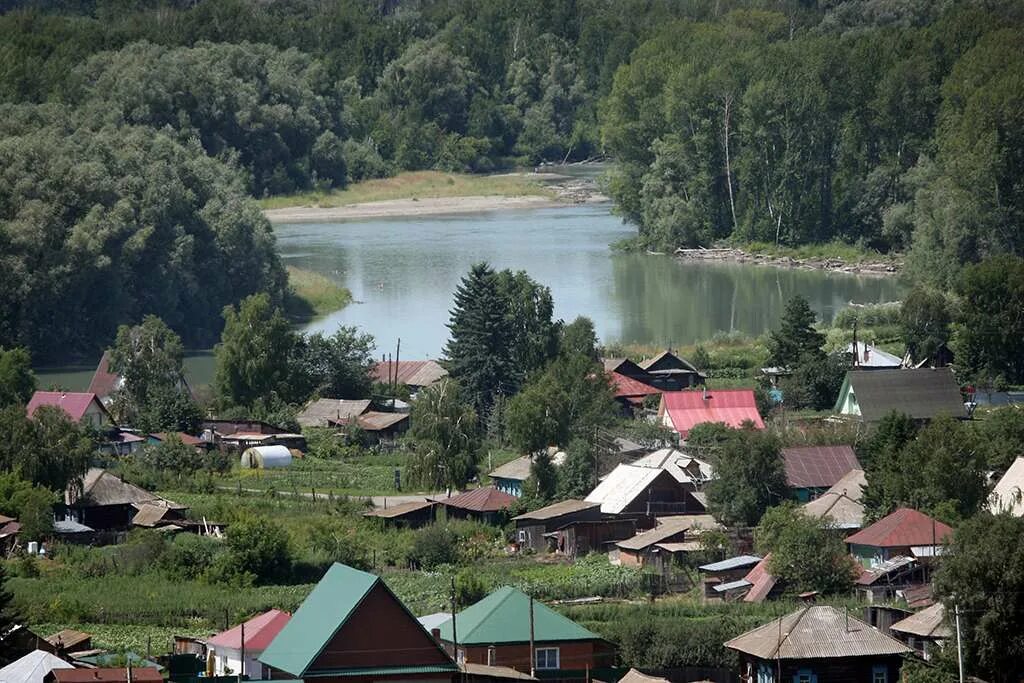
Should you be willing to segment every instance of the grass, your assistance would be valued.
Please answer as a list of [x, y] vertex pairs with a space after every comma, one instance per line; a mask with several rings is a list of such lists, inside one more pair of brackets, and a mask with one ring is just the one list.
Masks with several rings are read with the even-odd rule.
[[291, 266], [287, 266], [288, 277], [293, 295], [288, 306], [290, 313], [297, 317], [306, 318], [323, 315], [342, 309], [352, 301], [351, 292], [325, 276], [312, 271]]
[[840, 259], [845, 262], [851, 263], [872, 262], [898, 262], [901, 256], [893, 254], [886, 254], [860, 246], [837, 241], [824, 243], [808, 244], [795, 247], [791, 247], [762, 242], [753, 242], [737, 244], [737, 248], [749, 253], [806, 260]]
[[403, 199], [438, 198], [473, 196], [554, 196], [551, 192], [536, 180], [518, 175], [475, 175], [448, 173], [437, 171], [403, 172], [393, 177], [369, 180], [354, 184], [342, 190], [322, 191], [312, 191], [289, 195], [273, 196], [260, 201], [263, 209], [275, 209], [302, 206], [329, 208], [364, 203]]
[[[276, 470], [259, 470], [237, 469], [219, 483], [225, 487], [296, 493], [311, 493], [314, 489], [318, 494], [331, 492], [335, 495], [369, 496], [413, 494], [418, 492], [405, 485], [405, 468], [404, 459], [388, 458], [381, 462], [375, 462], [374, 456], [352, 458], [345, 461], [308, 457], [294, 461], [290, 467]], [[397, 491], [394, 485], [394, 473], [397, 468], [403, 475], [403, 491]]]

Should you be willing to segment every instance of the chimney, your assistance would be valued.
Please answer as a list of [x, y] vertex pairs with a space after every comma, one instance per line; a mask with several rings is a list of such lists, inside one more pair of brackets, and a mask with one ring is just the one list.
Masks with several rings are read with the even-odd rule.
[[866, 343], [864, 345], [863, 362], [867, 363], [869, 361], [870, 355], [870, 349], [869, 345]]
[[439, 628], [431, 628], [431, 635], [436, 642], [441, 643], [441, 633]]
[[487, 651], [487, 666], [495, 666], [496, 662], [496, 649], [494, 645], [489, 645]]
[[705, 402], [709, 399], [709, 395], [705, 384], [703, 387], [703, 392], [702, 397]]

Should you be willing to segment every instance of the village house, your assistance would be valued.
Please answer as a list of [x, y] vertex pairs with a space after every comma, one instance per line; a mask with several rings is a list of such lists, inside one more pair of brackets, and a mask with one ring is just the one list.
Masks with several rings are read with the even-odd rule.
[[[440, 626], [438, 636], [449, 650], [454, 648], [459, 662], [509, 667], [524, 672], [536, 671], [538, 676], [546, 680], [567, 681], [586, 680], [590, 672], [614, 664], [614, 650], [610, 643], [517, 589], [506, 586], [493, 592]], [[533, 656], [531, 660], [531, 620], [533, 625]]]
[[481, 487], [447, 498], [440, 498], [434, 499], [445, 511], [448, 518], [457, 519], [470, 519], [490, 524], [499, 523], [504, 519], [508, 511], [515, 503], [516, 498], [493, 487]]
[[872, 605], [883, 604], [897, 599], [909, 590], [927, 585], [931, 572], [929, 567], [915, 558], [904, 556], [895, 556], [890, 559], [878, 563], [869, 568], [863, 568], [853, 585], [858, 597]]
[[388, 506], [385, 499], [385, 506], [362, 513], [365, 518], [382, 520], [385, 525], [414, 528], [418, 528], [433, 523], [436, 518], [437, 503], [432, 501], [412, 501]]
[[815, 446], [783, 448], [781, 452], [788, 487], [799, 502], [805, 503], [818, 497], [853, 470], [860, 470], [860, 465], [852, 447], [847, 444], [837, 446]]
[[579, 521], [599, 521], [601, 517], [600, 503], [576, 500], [564, 500], [512, 518], [515, 527], [515, 542], [518, 550], [544, 551], [548, 549], [550, 534], [567, 525]]
[[1006, 472], [997, 482], [989, 498], [988, 507], [992, 514], [1007, 513], [1017, 517], [1024, 516], [1024, 457], [1017, 457]]
[[[71, 629], [64, 629], [45, 637], [45, 639], [52, 647], [55, 654], [62, 656], [74, 653], [91, 650], [92, 648], [92, 636], [87, 633]], [[5, 680], [0, 677], [0, 681]]]
[[114, 421], [107, 409], [93, 393], [85, 392], [35, 391], [26, 407], [27, 416], [31, 418], [40, 407], [46, 406], [59, 408], [64, 411], [71, 420], [99, 431], [106, 430], [114, 425]]
[[19, 658], [0, 669], [0, 681], [7, 682], [30, 683], [43, 683], [52, 671], [62, 669], [74, 669], [73, 665], [65, 661], [59, 657], [49, 652], [37, 649]]
[[664, 574], [671, 568], [674, 557], [683, 553], [700, 551], [702, 547], [698, 539], [701, 531], [721, 528], [711, 515], [689, 515], [658, 518], [657, 526], [615, 544], [611, 559], [621, 565], [640, 567], [652, 567], [657, 573]]
[[291, 618], [289, 613], [272, 609], [211, 637], [207, 642], [208, 652], [213, 658], [215, 676], [237, 675], [246, 677], [250, 680], [269, 680], [272, 676], [271, 668], [259, 661], [262, 654]]
[[745, 633], [726, 642], [725, 647], [739, 653], [741, 678], [746, 681], [761, 683], [838, 683], [860, 681], [875, 683], [897, 683], [904, 655], [912, 652], [909, 647], [843, 611], [830, 606], [808, 606]]
[[642, 464], [620, 464], [584, 499], [588, 502], [600, 503], [602, 514], [620, 516], [656, 516], [690, 514], [703, 514], [706, 510], [706, 498], [702, 492], [697, 490], [708, 469], [696, 460], [687, 461], [681, 466], [676, 459], [667, 456], [644, 461], [649, 464], [660, 462], [662, 466], [646, 466]]
[[354, 419], [356, 424], [365, 434], [369, 445], [385, 445], [394, 444], [410, 427], [410, 414], [406, 412], [390, 412], [368, 411]]
[[710, 602], [726, 600], [749, 588], [749, 584], [743, 578], [763, 559], [759, 556], [753, 555], [740, 555], [698, 567], [703, 587], [704, 601]]
[[674, 354], [671, 350], [666, 350], [651, 358], [637, 363], [646, 373], [646, 377], [651, 378], [651, 384], [665, 391], [673, 392], [695, 387], [705, 383], [706, 377], [691, 363]]
[[944, 606], [940, 603], [936, 603], [891, 625], [890, 630], [894, 636], [912, 648], [926, 661], [934, 658], [948, 640], [954, 637], [954, 633], [947, 620]]
[[908, 557], [912, 558], [933, 557], [941, 553], [943, 543], [952, 536], [952, 528], [916, 510], [908, 508], [900, 508], [892, 513], [845, 539], [851, 555], [866, 568], [870, 568], [897, 557]]
[[[103, 405], [109, 407], [113, 402], [115, 393], [124, 386], [124, 381], [120, 374], [112, 370], [110, 366], [111, 359], [109, 349], [102, 354], [93, 375], [87, 391], [96, 395]], [[193, 397], [194, 393], [186, 377], [182, 375], [177, 379], [176, 387], [179, 391]]]
[[[534, 456], [527, 455], [516, 458], [496, 468], [488, 474], [495, 488], [512, 496], [521, 497], [523, 483], [529, 478], [534, 460]], [[564, 464], [566, 453], [551, 446], [548, 450], [552, 465], [559, 467]]]
[[962, 396], [952, 371], [948, 368], [934, 369], [854, 370], [847, 372], [834, 409], [836, 413], [869, 423], [877, 422], [893, 412], [902, 413], [918, 421], [926, 421], [942, 415], [963, 419], [967, 416]]
[[757, 408], [753, 390], [746, 389], [719, 390], [710, 391], [706, 389], [663, 393], [658, 411], [658, 421], [678, 434], [683, 441], [691, 429], [699, 424], [710, 423], [717, 423], [738, 429], [748, 422], [758, 429], [763, 429], [765, 425]]
[[435, 360], [406, 360], [404, 361], [379, 361], [371, 369], [371, 376], [374, 382], [386, 385], [392, 384], [405, 387], [411, 395], [438, 382], [448, 376], [448, 371]]
[[865, 472], [859, 468], [850, 471], [820, 496], [805, 504], [802, 509], [808, 515], [816, 519], [822, 519], [834, 529], [848, 531], [862, 528], [865, 515], [864, 507], [861, 501], [866, 483]]
[[604, 553], [617, 542], [635, 536], [637, 527], [637, 520], [633, 519], [604, 518], [596, 521], [576, 521], [570, 522], [545, 535], [551, 539], [551, 545], [556, 553], [571, 558], [587, 555], [592, 552]]
[[356, 400], [351, 400], [328, 398], [320, 398], [309, 402], [295, 418], [301, 428], [324, 428], [339, 424], [344, 424], [370, 410], [372, 402], [368, 399]]
[[378, 576], [335, 563], [328, 571], [261, 655], [260, 662], [272, 670], [274, 677], [292, 677], [297, 680], [322, 682], [371, 683], [383, 681], [414, 681], [418, 683], [450, 683], [457, 668], [453, 660], [431, 636]]
[[847, 344], [845, 352], [849, 355], [855, 368], [867, 370], [896, 369], [903, 367], [903, 359], [879, 349], [872, 344], [863, 341]]
[[69, 485], [64, 497], [64, 503], [57, 508], [57, 519], [73, 522], [87, 527], [91, 530], [123, 530], [128, 528], [141, 508], [146, 505], [168, 508], [183, 515], [187, 508], [127, 482], [102, 468], [90, 468], [82, 479]]

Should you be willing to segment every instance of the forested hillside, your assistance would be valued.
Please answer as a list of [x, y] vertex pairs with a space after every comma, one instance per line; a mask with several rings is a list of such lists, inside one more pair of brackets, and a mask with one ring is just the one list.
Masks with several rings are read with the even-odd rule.
[[1013, 0], [465, 0], [217, 1], [38, 0], [15, 3], [0, 18], [0, 283], [0, 346], [27, 345], [38, 360], [95, 353], [112, 339], [117, 323], [133, 323], [149, 312], [163, 317], [191, 344], [209, 344], [220, 331], [220, 308], [261, 290], [279, 302], [288, 288], [268, 226], [251, 198], [320, 189], [417, 168], [483, 172], [522, 164], [609, 156], [618, 163], [609, 188], [622, 214], [639, 226], [639, 246], [662, 249], [731, 239], [792, 245], [840, 240], [882, 250], [910, 250], [910, 276], [935, 284], [949, 284], [961, 265], [996, 253], [1024, 251], [1021, 228], [1024, 107], [1023, 3]]

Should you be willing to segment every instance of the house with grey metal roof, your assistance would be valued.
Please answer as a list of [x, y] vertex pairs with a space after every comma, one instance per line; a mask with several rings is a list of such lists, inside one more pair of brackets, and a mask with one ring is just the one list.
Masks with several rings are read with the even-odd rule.
[[602, 517], [599, 503], [571, 499], [558, 502], [514, 517], [512, 521], [515, 525], [515, 544], [520, 550], [528, 548], [537, 551], [545, 551], [548, 547], [548, 535], [569, 524], [579, 521], [599, 521]]
[[829, 681], [869, 681], [873, 683], [897, 683], [904, 655], [912, 652], [911, 648], [843, 611], [833, 607], [815, 605], [806, 607], [767, 623], [728, 641], [723, 645], [739, 654], [741, 678], [762, 683], [825, 683]]
[[835, 412], [868, 423], [876, 422], [894, 412], [904, 414], [918, 421], [930, 420], [940, 415], [963, 419], [967, 417], [965, 406], [955, 377], [949, 368], [926, 369], [914, 369], [850, 370], [846, 375], [835, 406]]
[[945, 608], [942, 603], [936, 603], [891, 625], [890, 629], [894, 636], [905, 642], [922, 656], [926, 660], [933, 658], [945, 642], [954, 636], [954, 632], [947, 620]]
[[819, 497], [806, 504], [802, 508], [805, 514], [817, 519], [821, 519], [833, 528], [843, 530], [856, 530], [863, 527], [865, 511], [861, 501], [866, 483], [866, 475], [862, 469], [854, 469], [849, 472]]

